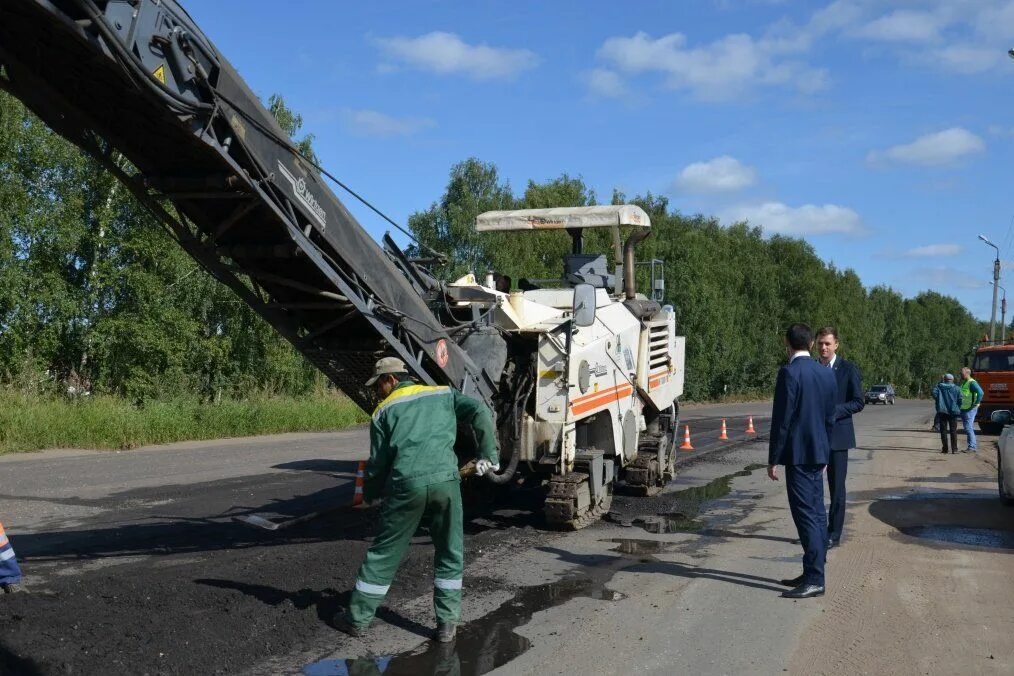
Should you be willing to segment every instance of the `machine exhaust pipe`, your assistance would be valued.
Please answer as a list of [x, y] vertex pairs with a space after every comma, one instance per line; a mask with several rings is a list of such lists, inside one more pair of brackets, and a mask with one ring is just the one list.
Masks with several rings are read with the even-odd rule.
[[623, 252], [624, 261], [623, 266], [625, 296], [627, 300], [633, 300], [636, 298], [635, 271], [635, 264], [634, 247], [640, 242], [647, 238], [651, 234], [651, 230], [644, 228], [633, 232], [626, 241]]

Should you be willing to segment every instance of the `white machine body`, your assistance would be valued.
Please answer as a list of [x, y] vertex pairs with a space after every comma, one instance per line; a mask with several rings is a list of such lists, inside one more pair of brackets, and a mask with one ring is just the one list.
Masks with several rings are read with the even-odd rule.
[[[634, 308], [654, 308], [654, 313], [639, 318], [627, 303], [630, 298], [607, 288], [596, 288], [594, 321], [589, 326], [574, 326], [575, 287], [561, 283], [558, 288], [541, 288], [505, 293], [495, 289], [490, 275], [480, 284], [473, 274], [452, 284], [496, 296], [494, 323], [508, 341], [522, 341], [535, 347], [531, 356], [537, 375], [533, 404], [524, 416], [519, 452], [521, 461], [555, 466], [565, 474], [574, 464], [576, 454], [588, 448], [603, 452], [618, 470], [629, 464], [639, 452], [639, 441], [650, 420], [671, 412], [674, 417], [678, 398], [683, 394], [685, 371], [685, 338], [678, 335], [673, 307], [653, 305], [644, 295], [636, 294]], [[567, 229], [627, 225], [648, 226], [651, 220], [639, 207], [624, 206], [483, 213], [477, 224], [477, 230]]]

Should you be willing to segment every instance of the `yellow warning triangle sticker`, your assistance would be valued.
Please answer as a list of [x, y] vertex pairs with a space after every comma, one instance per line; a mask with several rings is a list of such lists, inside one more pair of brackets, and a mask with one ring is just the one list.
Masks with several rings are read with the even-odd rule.
[[153, 73], [154, 77], [159, 80], [162, 84], [166, 84], [165, 65], [163, 64], [158, 67]]

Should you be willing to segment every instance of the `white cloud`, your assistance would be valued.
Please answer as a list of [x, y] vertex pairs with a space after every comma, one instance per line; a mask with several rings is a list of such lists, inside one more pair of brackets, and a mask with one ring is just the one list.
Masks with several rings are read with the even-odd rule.
[[991, 69], [1003, 62], [1005, 58], [1004, 51], [1000, 49], [976, 46], [958, 45], [952, 45], [933, 52], [933, 59], [946, 69], [961, 74], [971, 74], [980, 73]]
[[705, 162], [699, 162], [690, 164], [682, 170], [676, 180], [676, 187], [684, 192], [693, 193], [732, 192], [746, 188], [756, 183], [756, 171], [751, 167], [745, 165], [731, 156], [721, 156]]
[[477, 80], [485, 80], [511, 78], [538, 65], [539, 60], [536, 54], [529, 50], [491, 47], [484, 44], [476, 45], [467, 44], [456, 34], [444, 32], [433, 32], [414, 38], [402, 37], [380, 38], [375, 40], [386, 56], [396, 62], [416, 69], [443, 74], [462, 74]]
[[436, 123], [432, 120], [427, 118], [403, 117], [395, 117], [377, 111], [360, 109], [358, 110], [345, 110], [343, 116], [345, 125], [349, 130], [358, 135], [376, 137], [386, 137], [409, 136], [428, 128], [436, 127]]
[[746, 221], [755, 226], [761, 226], [765, 232], [772, 234], [793, 235], [854, 234], [862, 234], [865, 230], [861, 217], [852, 209], [832, 204], [818, 205], [809, 204], [798, 207], [792, 207], [780, 202], [769, 202], [757, 205], [744, 205], [730, 209], [719, 216], [722, 223], [729, 224]]
[[[867, 22], [868, 14], [876, 5], [872, 2], [865, 5], [862, 22], [845, 31], [852, 37], [889, 44], [895, 47], [891, 53], [907, 64], [933, 68], [961, 74], [976, 74], [1006, 66], [1004, 57], [1010, 32], [1009, 28], [1014, 22], [1014, 3], [1009, 0], [918, 0], [908, 4], [914, 8], [896, 10]], [[938, 47], [927, 53], [924, 44], [935, 43]]]
[[857, 31], [857, 35], [869, 39], [890, 42], [931, 42], [939, 39], [941, 30], [946, 24], [946, 20], [942, 17], [931, 12], [907, 10], [897, 10], [868, 23]]
[[615, 71], [597, 68], [589, 71], [583, 74], [583, 79], [589, 90], [589, 92], [595, 96], [605, 98], [623, 98], [629, 96], [629, 92], [621, 77]]
[[598, 58], [615, 69], [632, 75], [653, 72], [662, 74], [668, 87], [675, 89], [686, 89], [699, 98], [707, 100], [725, 100], [741, 96], [751, 88], [761, 86], [789, 88], [808, 93], [826, 87], [826, 70], [812, 68], [788, 56], [800, 46], [779, 40], [756, 39], [747, 34], [730, 34], [709, 44], [690, 48], [685, 34], [673, 33], [656, 39], [644, 32], [638, 32], [632, 37], [608, 37], [598, 51]]
[[[904, 64], [964, 74], [1000, 71], [1011, 26], [1014, 22], [1014, 3], [1010, 0], [909, 0], [901, 10], [882, 0], [836, 0], [815, 11], [803, 22], [781, 19], [755, 34], [735, 33], [700, 42], [680, 31], [654, 36], [644, 31], [606, 38], [596, 54], [602, 66], [623, 76], [660, 75], [664, 86], [686, 91], [701, 100], [724, 101], [739, 99], [763, 88], [812, 93], [828, 86], [829, 72], [811, 63], [815, 52], [836, 39], [845, 38], [883, 45], [872, 58], [886, 54]], [[602, 88], [616, 92], [617, 77], [603, 76]]]
[[910, 143], [894, 146], [882, 151], [871, 151], [866, 159], [872, 163], [888, 162], [932, 166], [942, 166], [952, 164], [966, 157], [983, 152], [986, 147], [984, 141], [978, 136], [963, 128], [955, 127], [922, 136]]
[[963, 246], [956, 244], [936, 244], [934, 245], [928, 245], [907, 250], [902, 255], [903, 257], [912, 258], [942, 257], [947, 256], [956, 256], [961, 254], [964, 250]]
[[948, 266], [936, 266], [932, 267], [918, 268], [909, 272], [909, 279], [926, 284], [933, 288], [977, 289], [988, 286], [988, 282], [982, 282], [970, 277], [967, 271]]
[[1010, 39], [1010, 29], [1014, 22], [1014, 3], [1007, 0], [993, 0], [992, 2], [982, 1], [973, 4], [973, 10], [968, 13], [969, 21], [984, 38], [991, 40], [995, 39], [1005, 41]]

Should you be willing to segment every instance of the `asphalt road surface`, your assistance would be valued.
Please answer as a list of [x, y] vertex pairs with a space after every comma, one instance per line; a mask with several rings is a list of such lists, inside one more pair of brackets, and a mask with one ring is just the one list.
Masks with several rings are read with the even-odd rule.
[[[182, 444], [117, 453], [64, 451], [0, 458], [0, 514], [26, 572], [27, 593], [0, 597], [0, 672], [20, 674], [130, 674], [153, 673], [344, 674], [747, 673], [1012, 673], [1011, 611], [1014, 605], [1014, 510], [996, 500], [993, 439], [984, 437], [979, 455], [941, 456], [925, 403], [901, 403], [869, 408], [858, 417], [860, 448], [851, 453], [846, 541], [828, 556], [828, 596], [799, 603], [778, 598], [778, 579], [798, 574], [800, 553], [781, 483], [770, 482], [763, 471], [768, 404], [687, 407], [680, 421], [690, 425], [694, 451], [681, 454], [680, 476], [662, 494], [649, 498], [616, 496], [608, 519], [576, 533], [549, 532], [521, 501], [509, 509], [475, 504], [466, 528], [465, 608], [458, 640], [445, 648], [430, 643], [431, 546], [424, 531], [417, 534], [379, 618], [365, 639], [350, 639], [332, 629], [331, 618], [344, 601], [374, 529], [376, 511], [347, 509], [356, 463], [367, 451], [365, 430]], [[253, 528], [234, 519], [255, 514], [276, 522], [321, 510], [323, 516], [276, 531]], [[758, 437], [744, 434], [748, 415], [753, 415]], [[716, 439], [724, 416], [731, 441]]]

